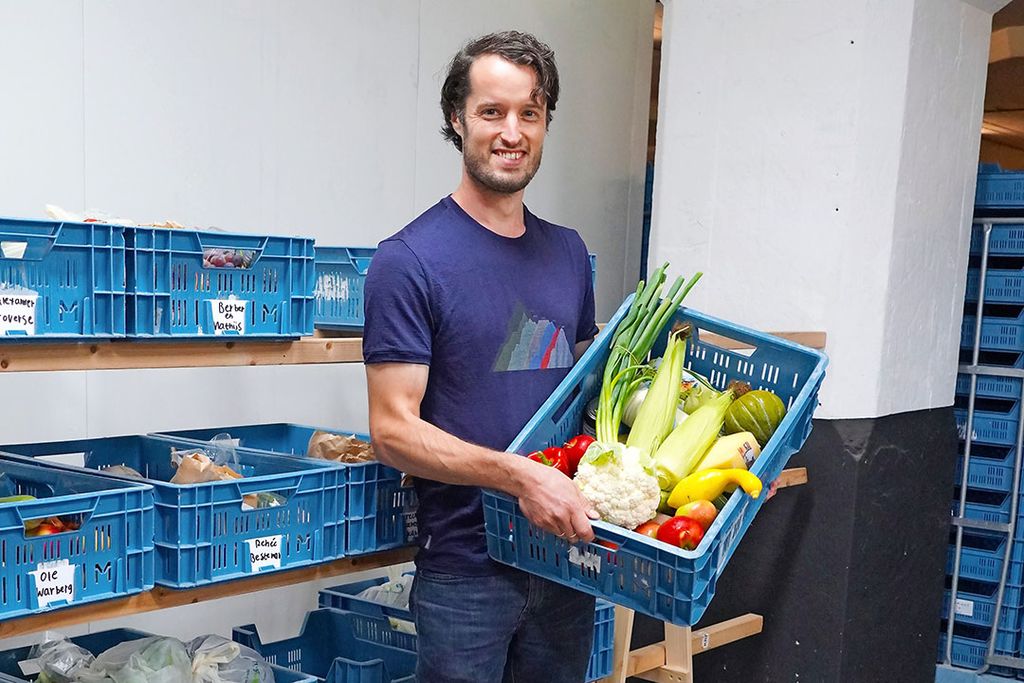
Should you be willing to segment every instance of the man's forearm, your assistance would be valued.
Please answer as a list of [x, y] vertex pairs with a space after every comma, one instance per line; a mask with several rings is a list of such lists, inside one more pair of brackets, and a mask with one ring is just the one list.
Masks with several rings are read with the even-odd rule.
[[527, 471], [524, 460], [514, 455], [489, 449], [460, 440], [418, 417], [410, 416], [406, 419], [370, 424], [375, 451], [382, 462], [411, 475], [451, 484], [470, 485], [497, 489], [518, 497], [523, 489]]

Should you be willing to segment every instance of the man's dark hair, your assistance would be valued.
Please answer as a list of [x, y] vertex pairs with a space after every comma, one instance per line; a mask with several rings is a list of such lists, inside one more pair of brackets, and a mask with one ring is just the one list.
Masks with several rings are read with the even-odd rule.
[[463, 46], [451, 61], [441, 92], [441, 105], [444, 121], [441, 132], [445, 139], [453, 143], [458, 150], [462, 151], [462, 138], [455, 130], [451, 122], [453, 112], [465, 126], [465, 103], [470, 90], [469, 69], [478, 56], [489, 54], [497, 55], [515, 64], [532, 67], [537, 76], [537, 87], [533, 95], [543, 96], [546, 102], [546, 126], [550, 125], [559, 94], [559, 77], [552, 49], [530, 34], [517, 31], [504, 31], [479, 37]]

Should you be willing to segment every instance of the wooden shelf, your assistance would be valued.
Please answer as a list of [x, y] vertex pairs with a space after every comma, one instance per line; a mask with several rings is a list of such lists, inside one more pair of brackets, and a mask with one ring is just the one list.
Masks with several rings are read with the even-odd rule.
[[233, 596], [397, 564], [411, 561], [416, 549], [409, 547], [337, 560], [319, 565], [275, 572], [227, 582], [209, 584], [196, 588], [179, 590], [158, 586], [150, 591], [126, 597], [45, 612], [0, 622], [0, 639], [52, 629], [59, 629], [71, 625], [120, 617], [167, 608], [193, 604], [224, 597]]
[[[361, 337], [331, 336], [327, 333], [318, 332], [315, 336], [289, 341], [243, 340], [235, 341], [185, 340], [172, 342], [166, 341], [115, 340], [96, 342], [44, 342], [0, 344], [0, 373], [19, 372], [237, 366], [348, 363], [362, 362]], [[827, 338], [825, 332], [776, 332], [771, 334], [817, 349], [823, 349]], [[745, 345], [714, 335], [705, 335], [706, 339], [726, 349], [742, 349]]]
[[173, 342], [161, 341], [117, 340], [88, 343], [77, 342], [63, 343], [38, 342], [0, 345], [0, 372], [24, 372], [82, 370], [236, 366], [302, 364], [350, 363], [362, 361], [361, 337], [319, 338], [310, 337], [289, 341], [274, 341], [254, 340], [230, 341], [185, 340]]

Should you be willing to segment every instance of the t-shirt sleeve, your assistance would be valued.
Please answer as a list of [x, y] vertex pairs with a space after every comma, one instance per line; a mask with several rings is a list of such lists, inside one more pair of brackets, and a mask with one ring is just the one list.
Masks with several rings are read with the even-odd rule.
[[594, 281], [587, 249], [581, 238], [579, 238], [579, 246], [584, 265], [583, 271], [584, 275], [583, 289], [584, 293], [577, 329], [577, 336], [576, 343], [592, 340], [598, 333], [598, 328], [595, 321], [595, 302]]
[[363, 354], [365, 363], [401, 362], [430, 365], [432, 353], [432, 318], [428, 282], [420, 261], [407, 245], [399, 240], [389, 240], [381, 243], [371, 262], [364, 287], [364, 313]]

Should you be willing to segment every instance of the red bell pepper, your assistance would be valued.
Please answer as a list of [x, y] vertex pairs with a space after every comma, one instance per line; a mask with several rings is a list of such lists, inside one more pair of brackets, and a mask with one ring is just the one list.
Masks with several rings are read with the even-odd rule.
[[704, 534], [704, 530], [696, 520], [681, 515], [674, 517], [662, 524], [659, 528], [656, 536], [657, 540], [685, 550], [693, 550], [698, 546]]
[[589, 447], [595, 440], [594, 438], [584, 434], [580, 434], [572, 438], [564, 444], [564, 449], [568, 462], [570, 475], [574, 475], [581, 459]]
[[536, 451], [528, 455], [528, 459], [532, 460], [557, 469], [567, 476], [570, 476], [569, 462], [564, 451], [561, 447], [550, 447], [540, 451]]

